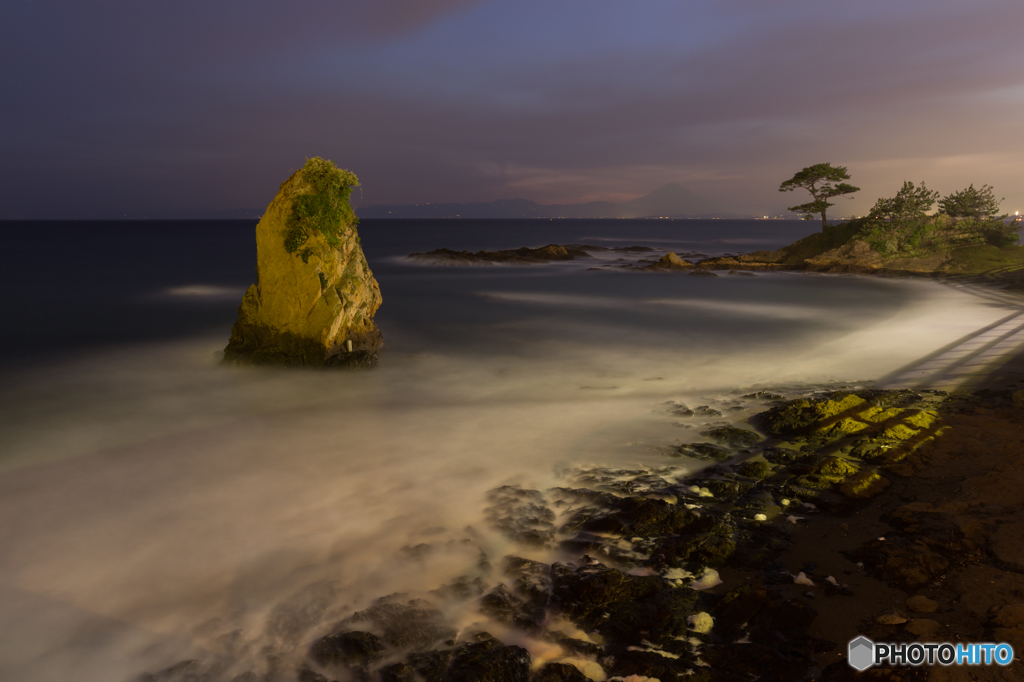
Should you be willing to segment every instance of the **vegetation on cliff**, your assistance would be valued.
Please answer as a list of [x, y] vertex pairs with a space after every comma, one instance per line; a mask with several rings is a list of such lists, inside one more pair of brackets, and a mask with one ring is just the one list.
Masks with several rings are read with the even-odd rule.
[[[999, 205], [990, 186], [984, 184], [980, 190], [972, 186], [939, 199], [938, 193], [928, 190], [923, 182], [918, 187], [912, 182], [905, 182], [902, 188], [893, 198], [882, 198], [878, 200], [867, 218], [860, 221], [860, 237], [879, 253], [889, 257], [917, 257], [940, 252], [947, 252], [961, 247], [984, 244], [1000, 247], [1009, 246], [1017, 242], [1016, 225], [1006, 225], [1004, 216], [996, 215]], [[940, 211], [934, 215], [927, 215], [938, 199]]]
[[287, 253], [297, 253], [305, 263], [316, 250], [307, 245], [311, 236], [318, 233], [323, 235], [328, 245], [335, 249], [341, 246], [343, 228], [359, 223], [349, 202], [352, 187], [360, 185], [356, 175], [350, 171], [337, 168], [334, 162], [317, 157], [306, 159], [302, 172], [303, 179], [312, 186], [313, 192], [295, 197], [287, 223], [284, 243]]
[[[708, 258], [694, 264], [697, 270], [811, 270], [829, 272], [868, 273], [874, 272], [931, 274], [978, 275], [998, 279], [1013, 288], [1024, 288], [1024, 247], [1017, 245], [1021, 219], [1007, 220], [1007, 215], [997, 215], [1000, 201], [989, 184], [976, 188], [972, 185], [943, 197], [924, 185], [906, 181], [894, 197], [879, 198], [867, 216], [832, 225], [823, 224], [822, 232], [810, 235], [776, 251], [758, 251], [742, 255]], [[789, 209], [796, 211], [820, 210], [824, 220], [827, 196], [837, 196], [857, 189], [835, 182], [847, 176], [845, 168], [819, 164], [803, 169], [779, 187], [781, 192], [803, 187], [811, 191], [816, 201]], [[932, 215], [936, 202], [939, 210]]]

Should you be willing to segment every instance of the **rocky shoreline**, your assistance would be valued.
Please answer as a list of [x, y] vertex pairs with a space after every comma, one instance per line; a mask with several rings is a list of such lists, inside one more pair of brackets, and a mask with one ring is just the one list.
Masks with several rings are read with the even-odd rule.
[[[587, 269], [597, 271], [681, 272], [696, 276], [712, 276], [718, 271], [748, 275], [763, 271], [786, 271], [967, 280], [997, 285], [1003, 288], [1024, 290], [1024, 246], [997, 247], [989, 245], [971, 245], [948, 251], [911, 257], [887, 257], [873, 250], [867, 242], [857, 239], [845, 225], [836, 225], [777, 250], [709, 257], [700, 253], [679, 253], [640, 246], [612, 248], [582, 244], [560, 245], [551, 244], [540, 248], [525, 247], [494, 252], [480, 251], [475, 253], [442, 249], [407, 256], [411, 261], [433, 265], [484, 265], [495, 264], [524, 265], [587, 259], [605, 261]], [[633, 262], [622, 256], [639, 255], [645, 256]], [[621, 256], [613, 260], [606, 258], [609, 254]]]
[[[238, 672], [230, 655], [217, 660], [185, 662], [139, 681], [232, 680], [239, 682], [362, 680], [382, 682], [652, 680], [1018, 679], [1024, 672], [1019, 661], [1007, 667], [877, 669], [858, 675], [845, 663], [846, 642], [862, 634], [876, 641], [1009, 642], [1024, 652], [1024, 462], [1024, 391], [934, 392], [843, 390], [788, 400], [767, 391], [743, 396], [745, 403], [766, 407], [744, 423], [712, 420], [694, 441], [664, 449], [665, 465], [631, 470], [585, 467], [564, 473], [565, 486], [541, 491], [506, 485], [488, 494], [487, 522], [520, 550], [505, 556], [488, 556], [481, 547], [477, 570], [422, 596], [389, 595], [325, 628], [314, 613], [296, 626], [302, 659], [269, 656], [267, 670]], [[668, 403], [663, 410], [682, 419], [722, 417], [713, 407]], [[425, 545], [409, 549], [412, 553], [434, 551]]]
[[655, 251], [652, 247], [640, 246], [608, 247], [576, 244], [562, 245], [551, 244], [538, 248], [525, 247], [496, 251], [455, 251], [451, 249], [443, 248], [424, 253], [414, 253], [407, 255], [408, 259], [425, 264], [450, 266], [471, 265], [506, 264], [519, 265], [540, 264], [556, 261], [566, 261], [582, 259], [592, 259], [594, 253], [604, 253], [628, 255], [642, 254]]

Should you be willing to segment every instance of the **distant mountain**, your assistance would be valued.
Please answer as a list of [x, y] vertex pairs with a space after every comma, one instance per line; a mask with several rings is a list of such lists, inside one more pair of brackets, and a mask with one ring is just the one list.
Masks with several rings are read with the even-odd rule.
[[657, 217], [749, 217], [744, 215], [721, 212], [707, 200], [682, 186], [670, 183], [642, 197], [630, 201], [618, 203], [602, 201], [563, 205], [559, 204], [545, 205], [526, 199], [500, 200], [488, 203], [472, 203], [381, 205], [359, 207], [356, 212], [360, 218], [474, 218], [478, 219], [497, 218], [634, 218]]
[[629, 217], [660, 216], [667, 216], [680, 214], [693, 215], [713, 212], [716, 207], [712, 206], [707, 200], [693, 192], [677, 184], [669, 183], [644, 196], [619, 205], [637, 214]]

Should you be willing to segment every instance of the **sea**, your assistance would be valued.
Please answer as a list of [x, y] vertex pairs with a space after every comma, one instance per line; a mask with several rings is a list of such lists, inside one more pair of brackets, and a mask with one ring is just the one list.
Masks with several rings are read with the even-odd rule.
[[[758, 390], [793, 398], [839, 388], [876, 386], [1022, 309], [1017, 299], [955, 282], [787, 272], [721, 273], [716, 277], [640, 272], [622, 265], [666, 253], [720, 255], [779, 248], [818, 228], [811, 222], [763, 220], [365, 220], [359, 227], [363, 248], [384, 297], [376, 319], [386, 341], [378, 369], [356, 372], [226, 367], [218, 363], [245, 289], [255, 280], [255, 221], [0, 222], [0, 680], [119, 682], [187, 660], [219, 660], [224, 677], [297, 665], [311, 642], [339, 620], [388, 594], [424, 595], [462, 575], [494, 581], [480, 566], [510, 552], [551, 561], [551, 551], [513, 546], [487, 523], [487, 491], [506, 485], [540, 490], [568, 483], [585, 467], [668, 471], [681, 478], [705, 464], [671, 457], [677, 445], [698, 441], [709, 423], [749, 427], [748, 418], [767, 407]], [[535, 247], [553, 243], [604, 246], [593, 258], [526, 266], [443, 267], [407, 260], [412, 252]], [[482, 618], [467, 603], [448, 603], [452, 621], [468, 626]], [[516, 633], [505, 633], [543, 660], [542, 645]], [[705, 417], [681, 417], [680, 405], [709, 408]], [[616, 247], [649, 246], [650, 252], [616, 251]]]

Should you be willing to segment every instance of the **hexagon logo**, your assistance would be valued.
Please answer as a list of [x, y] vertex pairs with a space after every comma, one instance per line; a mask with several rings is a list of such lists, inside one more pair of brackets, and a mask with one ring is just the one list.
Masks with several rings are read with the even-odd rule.
[[849, 642], [848, 649], [848, 662], [850, 666], [859, 671], [863, 671], [872, 666], [874, 662], [874, 643], [863, 635]]

